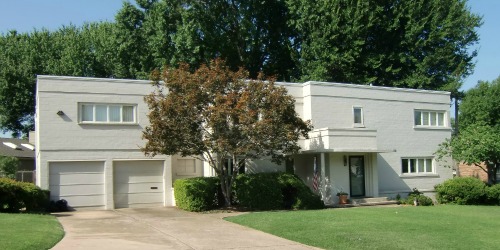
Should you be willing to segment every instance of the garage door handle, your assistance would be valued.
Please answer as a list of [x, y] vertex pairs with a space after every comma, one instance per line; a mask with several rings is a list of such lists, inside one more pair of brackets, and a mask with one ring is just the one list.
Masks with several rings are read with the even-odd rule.
[[149, 189], [158, 189], [158, 187], [152, 187]]

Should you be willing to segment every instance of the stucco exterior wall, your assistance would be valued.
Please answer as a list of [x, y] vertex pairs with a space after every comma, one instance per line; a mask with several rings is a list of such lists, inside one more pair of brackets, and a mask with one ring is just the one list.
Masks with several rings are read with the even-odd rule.
[[[144, 96], [152, 92], [153, 88], [149, 81], [84, 78], [44, 76], [38, 76], [36, 118], [35, 117], [36, 135], [37, 177], [36, 182], [41, 188], [49, 189], [49, 167], [51, 162], [71, 162], [102, 161], [104, 165], [104, 184], [106, 197], [105, 208], [113, 209], [113, 164], [120, 161], [140, 161], [159, 160], [163, 161], [164, 169], [163, 174], [165, 199], [164, 205], [173, 205], [172, 184], [175, 179], [203, 175], [203, 170], [201, 162], [197, 161], [191, 173], [178, 174], [172, 164], [176, 164], [180, 157], [176, 156], [172, 157], [159, 155], [152, 157], [147, 156], [139, 149], [145, 145], [146, 141], [141, 138], [143, 129], [149, 124], [147, 117], [148, 108], [144, 101]], [[79, 103], [131, 104], [136, 106], [136, 124], [85, 124], [80, 122]], [[64, 114], [58, 114], [60, 110]]]
[[[435, 171], [431, 174], [410, 175], [402, 173], [401, 159], [405, 157], [432, 157], [439, 144], [451, 136], [451, 129], [449, 119], [449, 92], [404, 89], [318, 82], [308, 82], [303, 84], [303, 102], [301, 114], [304, 119], [311, 119], [315, 129], [315, 133], [329, 134], [329, 136], [323, 136], [321, 141], [324, 145], [305, 145], [304, 149], [311, 149], [342, 150], [346, 151], [357, 147], [368, 150], [373, 148], [372, 143], [376, 143], [376, 165], [378, 169], [378, 181], [379, 195], [395, 196], [399, 193], [403, 194], [415, 188], [425, 192], [433, 191], [433, 186], [453, 176], [450, 168], [444, 167], [449, 162], [435, 162]], [[441, 111], [446, 113], [445, 122], [445, 127], [422, 128], [414, 126], [414, 113], [416, 109]], [[341, 168], [332, 168], [331, 179], [341, 186], [348, 186], [348, 173], [346, 169], [343, 173]], [[363, 111], [363, 126], [355, 125], [353, 121], [353, 107], [361, 107]], [[338, 165], [338, 155], [333, 155], [330, 161], [332, 165]], [[363, 137], [369, 133], [353, 135], [356, 131], [360, 133], [364, 131], [375, 134]]]

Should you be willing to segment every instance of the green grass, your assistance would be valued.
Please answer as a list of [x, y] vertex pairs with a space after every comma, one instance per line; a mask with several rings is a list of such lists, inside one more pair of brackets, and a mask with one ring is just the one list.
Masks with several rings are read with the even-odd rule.
[[305, 211], [259, 212], [226, 218], [226, 220], [253, 228], [304, 244], [326, 249], [500, 249], [500, 206], [442, 206], [424, 207], [401, 206], [395, 207], [378, 207]]
[[49, 249], [62, 239], [64, 232], [61, 226], [55, 217], [51, 215], [23, 214], [12, 214], [0, 213], [0, 249]]

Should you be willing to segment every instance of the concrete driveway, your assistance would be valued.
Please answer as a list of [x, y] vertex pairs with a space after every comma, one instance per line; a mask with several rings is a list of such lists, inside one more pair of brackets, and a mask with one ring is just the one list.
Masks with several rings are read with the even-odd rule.
[[174, 207], [164, 207], [160, 208], [147, 208], [89, 211], [80, 211], [55, 214], [65, 230], [65, 237], [52, 249], [315, 249], [308, 246], [225, 221], [221, 218], [234, 214], [223, 213], [213, 214], [201, 214], [186, 212]]

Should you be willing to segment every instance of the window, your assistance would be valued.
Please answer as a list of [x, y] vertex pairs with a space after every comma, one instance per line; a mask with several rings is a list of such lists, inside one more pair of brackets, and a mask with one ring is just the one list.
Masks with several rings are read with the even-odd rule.
[[136, 123], [136, 106], [127, 104], [103, 104], [81, 103], [80, 106], [80, 121], [83, 123]]
[[432, 158], [402, 158], [402, 174], [425, 174], [434, 173], [433, 160]]
[[363, 111], [362, 107], [353, 107], [353, 113], [354, 125], [361, 126], [363, 125]]
[[439, 127], [445, 127], [445, 112], [443, 111], [435, 111], [419, 110], [415, 110], [414, 115], [414, 125], [417, 126]]

